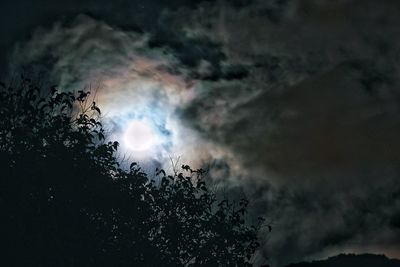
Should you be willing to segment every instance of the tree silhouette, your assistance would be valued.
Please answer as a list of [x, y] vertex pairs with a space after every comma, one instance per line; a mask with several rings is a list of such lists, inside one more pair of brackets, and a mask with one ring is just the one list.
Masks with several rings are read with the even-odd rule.
[[47, 90], [39, 89], [28, 79], [23, 78], [15, 87], [0, 83], [0, 191], [2, 262], [9, 266], [209, 266], [251, 266], [250, 259], [259, 245], [257, 238], [258, 226], [249, 226], [246, 222], [248, 200], [244, 199], [236, 203], [225, 199], [218, 201], [216, 194], [208, 189], [202, 170], [193, 170], [185, 164], [180, 172], [169, 176], [162, 170], [157, 171], [159, 182], [149, 179], [136, 163], [132, 163], [128, 169], [121, 167], [115, 155], [119, 143], [107, 141], [99, 117], [100, 111], [95, 102], [90, 101], [88, 92], [60, 92], [54, 87]]

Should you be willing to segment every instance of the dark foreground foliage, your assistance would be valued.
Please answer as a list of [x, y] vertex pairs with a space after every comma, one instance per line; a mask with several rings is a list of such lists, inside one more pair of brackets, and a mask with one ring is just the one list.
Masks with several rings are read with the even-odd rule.
[[115, 156], [119, 143], [105, 141], [104, 131], [98, 119], [100, 111], [94, 102], [88, 101], [88, 94], [84, 92], [72, 93], [59, 92], [54, 87], [46, 92], [35, 87], [29, 80], [25, 79], [13, 88], [0, 83], [0, 194], [2, 266], [248, 266], [250, 258], [259, 245], [256, 237], [257, 227], [245, 224], [246, 211], [248, 202], [244, 199], [236, 204], [227, 200], [217, 201], [215, 194], [208, 189], [200, 170], [192, 170], [187, 166], [183, 166], [182, 172], [168, 177], [163, 170], [157, 173], [160, 182], [151, 181], [134, 162], [128, 170], [121, 168]]

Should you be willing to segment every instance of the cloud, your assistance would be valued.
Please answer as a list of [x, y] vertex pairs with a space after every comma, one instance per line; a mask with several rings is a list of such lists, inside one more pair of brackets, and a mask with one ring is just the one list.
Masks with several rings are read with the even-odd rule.
[[[181, 124], [175, 112], [177, 106], [191, 101], [195, 94], [194, 82], [190, 77], [191, 73], [185, 66], [178, 57], [166, 48], [159, 48], [151, 47], [149, 34], [138, 32], [126, 31], [110, 26], [104, 22], [96, 20], [84, 15], [80, 15], [70, 23], [56, 23], [51, 29], [38, 29], [31, 40], [16, 46], [13, 56], [11, 69], [17, 72], [22, 69], [29, 73], [38, 73], [47, 83], [56, 84], [63, 90], [79, 90], [92, 88], [96, 96], [96, 101], [101, 108], [108, 131], [113, 139], [121, 140], [125, 129], [129, 122], [134, 119], [144, 120], [152, 125], [157, 131], [163, 141], [157, 149], [148, 156], [162, 165], [170, 165], [169, 157], [182, 157], [182, 160], [191, 161], [194, 166], [199, 166], [207, 159], [218, 156], [220, 148], [209, 141], [204, 140], [194, 131]], [[130, 154], [132, 160], [136, 158], [122, 143], [122, 153]]]

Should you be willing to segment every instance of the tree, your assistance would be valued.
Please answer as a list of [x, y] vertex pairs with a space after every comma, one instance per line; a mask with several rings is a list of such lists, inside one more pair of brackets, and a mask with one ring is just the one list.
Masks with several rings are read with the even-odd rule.
[[246, 221], [248, 200], [243, 199], [237, 203], [225, 199], [217, 202], [217, 196], [207, 188], [202, 170], [193, 170], [185, 164], [181, 172], [168, 175], [162, 170], [157, 171], [160, 183], [149, 179], [136, 163], [131, 164], [129, 169], [122, 168], [115, 155], [119, 142], [108, 142], [99, 119], [100, 111], [95, 102], [90, 101], [88, 92], [59, 92], [54, 86], [47, 91], [38, 88], [28, 79], [23, 79], [18, 85], [13, 87], [0, 83], [0, 165], [1, 171], [0, 188], [1, 232], [4, 261], [11, 265], [56, 266], [243, 266], [251, 265], [249, 260], [259, 245], [257, 238], [258, 227], [248, 225]]

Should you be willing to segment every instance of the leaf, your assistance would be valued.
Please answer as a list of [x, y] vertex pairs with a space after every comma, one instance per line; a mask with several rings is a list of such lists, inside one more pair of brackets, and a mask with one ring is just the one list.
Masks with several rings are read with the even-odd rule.
[[51, 86], [51, 95], [54, 95], [57, 91], [56, 86], [52, 85], [54, 86]]
[[120, 144], [116, 141], [114, 141], [112, 145], [115, 151], [116, 149], [117, 151], [117, 149], [119, 145]]
[[137, 165], [137, 164], [138, 163], [134, 162], [130, 164], [130, 169], [131, 169]]
[[100, 115], [101, 113], [100, 109], [96, 106], [93, 106], [93, 110], [96, 110]]
[[156, 175], [160, 175], [162, 172], [163, 176], [166, 176], [166, 172], [162, 169], [158, 171]]
[[182, 165], [182, 167], [181, 168], [186, 171], [191, 171], [191, 169], [189, 165]]

